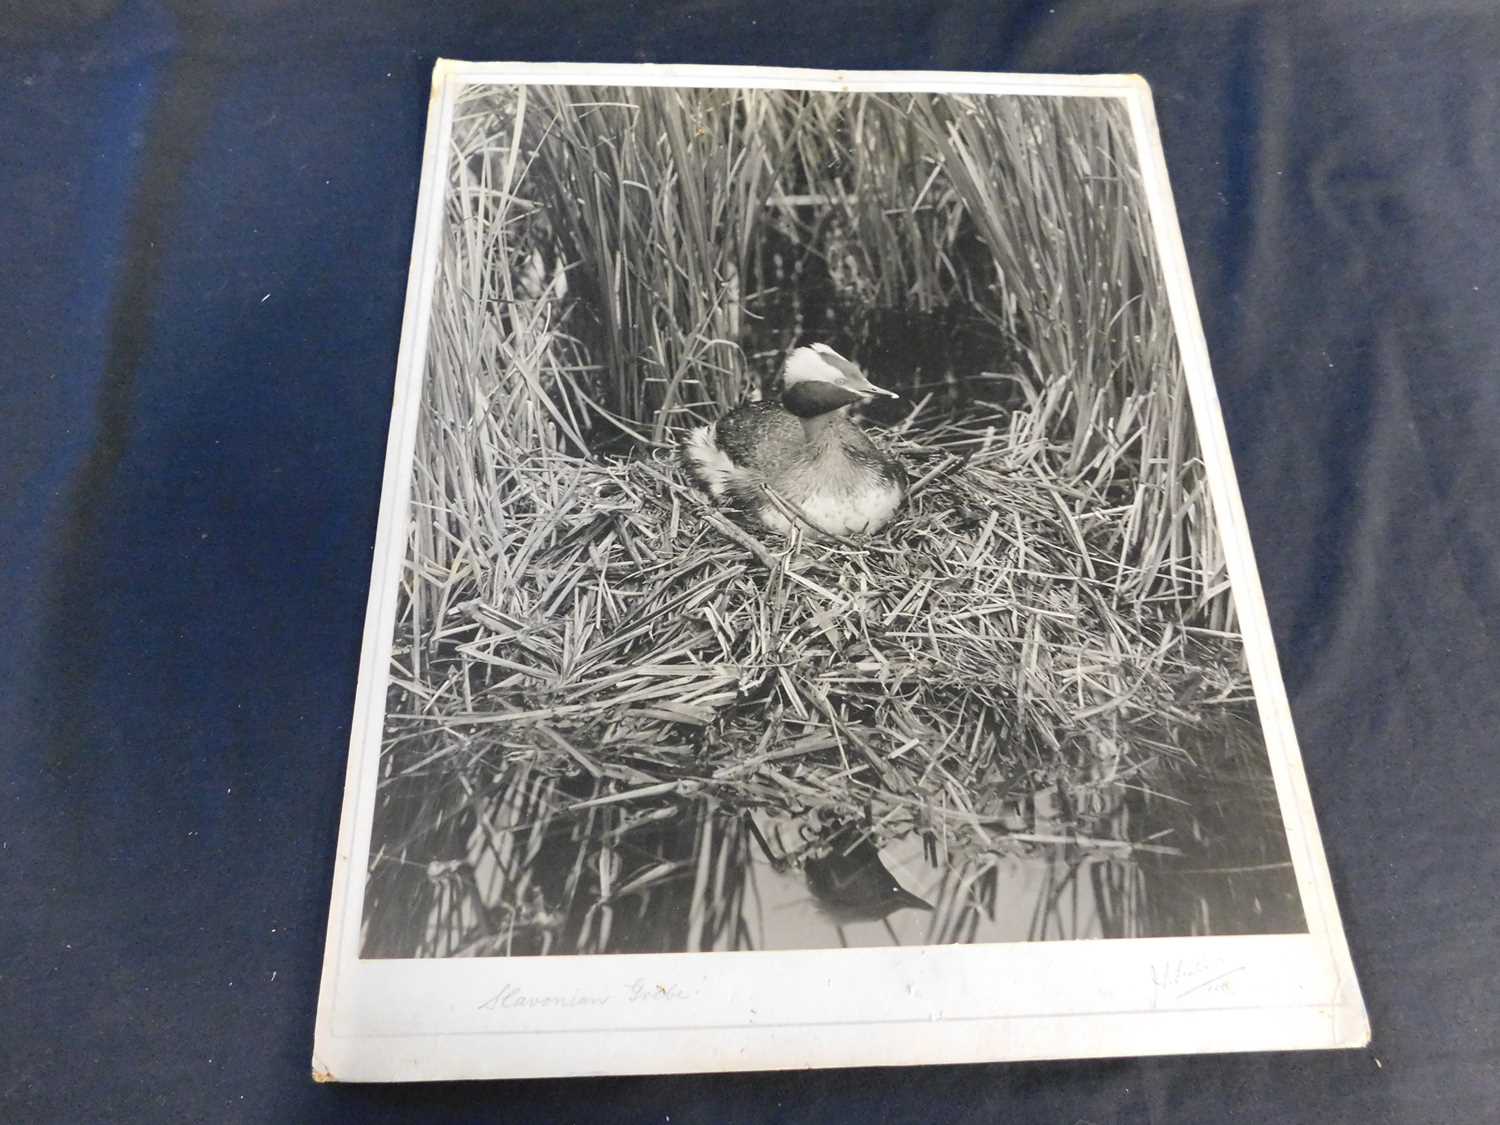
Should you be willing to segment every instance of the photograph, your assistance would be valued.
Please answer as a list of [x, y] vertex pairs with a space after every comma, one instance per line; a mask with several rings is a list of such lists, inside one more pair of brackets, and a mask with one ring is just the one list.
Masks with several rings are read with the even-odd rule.
[[1309, 929], [1290, 847], [1215, 502], [1129, 103], [1118, 96], [652, 82], [475, 81], [452, 93], [430, 262], [426, 337], [409, 403], [415, 437], [400, 487], [392, 625], [380, 638], [383, 708], [356, 927], [359, 959], [539, 958], [1301, 934]]

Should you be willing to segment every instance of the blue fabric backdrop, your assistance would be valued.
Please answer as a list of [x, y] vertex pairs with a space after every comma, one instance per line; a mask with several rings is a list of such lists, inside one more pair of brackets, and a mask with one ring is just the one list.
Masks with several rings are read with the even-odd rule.
[[[1500, 533], [1500, 9], [1489, 0], [878, 4], [586, 3], [524, 0], [505, 5], [81, 2], [13, 7], [0, 20], [0, 1007], [0, 1119], [407, 1120], [421, 1106], [463, 1120], [1481, 1121], [1499, 1112], [1500, 785], [1496, 540]], [[316, 1088], [307, 1079], [315, 998], [432, 60], [449, 57], [1140, 73], [1151, 81], [1252, 533], [1322, 829], [1376, 1036], [1366, 1052], [394, 1089]]]

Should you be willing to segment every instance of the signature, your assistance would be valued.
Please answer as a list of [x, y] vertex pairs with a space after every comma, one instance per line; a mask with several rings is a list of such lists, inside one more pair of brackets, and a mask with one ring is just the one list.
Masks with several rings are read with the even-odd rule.
[[1160, 962], [1151, 967], [1154, 1008], [1164, 999], [1179, 1001], [1195, 995], [1232, 995], [1236, 988], [1238, 976], [1246, 967], [1244, 963], [1236, 964], [1217, 958], [1197, 958]]

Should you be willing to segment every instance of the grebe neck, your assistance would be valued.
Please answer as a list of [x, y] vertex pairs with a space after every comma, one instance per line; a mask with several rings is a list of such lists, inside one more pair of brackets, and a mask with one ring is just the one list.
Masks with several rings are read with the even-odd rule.
[[845, 417], [850, 409], [846, 406], [810, 417], [800, 418], [806, 439], [809, 444], [819, 444], [825, 441], [831, 436], [832, 428], [836, 420]]

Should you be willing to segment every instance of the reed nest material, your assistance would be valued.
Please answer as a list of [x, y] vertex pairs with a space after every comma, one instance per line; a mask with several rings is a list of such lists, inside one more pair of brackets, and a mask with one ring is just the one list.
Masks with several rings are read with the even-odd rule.
[[[480, 777], [522, 758], [546, 774], [612, 778], [619, 798], [659, 796], [661, 786], [692, 787], [739, 806], [766, 805], [788, 813], [811, 807], [872, 818], [893, 834], [942, 820], [949, 839], [980, 845], [1009, 802], [1050, 784], [1107, 785], [1212, 740], [1212, 726], [1250, 703], [1250, 690], [1235, 639], [1182, 624], [1173, 598], [1157, 608], [1120, 593], [1130, 577], [1120, 511], [1061, 481], [981, 418], [887, 440], [917, 482], [908, 509], [877, 538], [855, 544], [759, 539], [732, 524], [687, 484], [667, 453], [604, 461], [540, 447], [512, 458], [493, 500], [492, 532], [458, 570], [409, 569], [389, 702], [391, 771], [433, 766], [432, 749]], [[413, 630], [420, 604], [443, 606], [431, 629]]]

